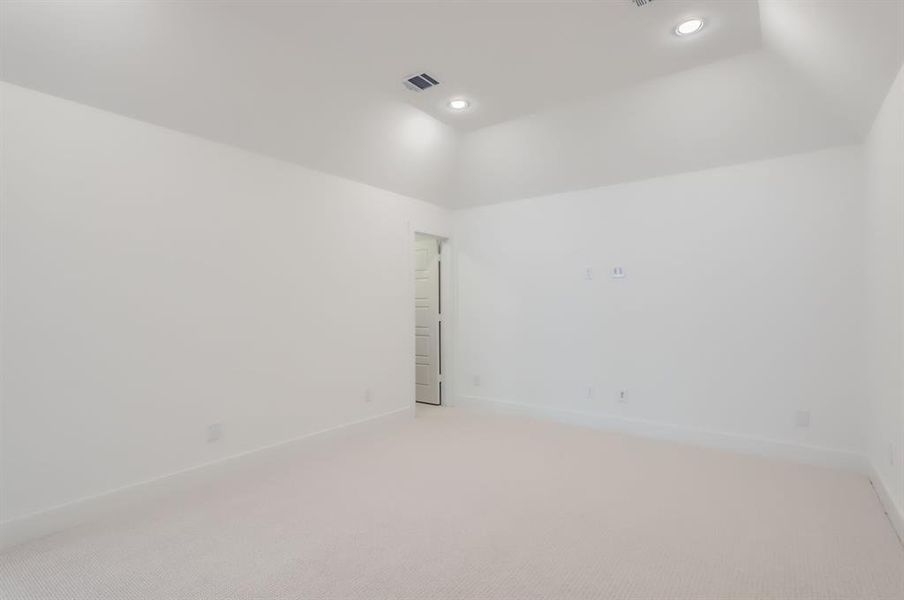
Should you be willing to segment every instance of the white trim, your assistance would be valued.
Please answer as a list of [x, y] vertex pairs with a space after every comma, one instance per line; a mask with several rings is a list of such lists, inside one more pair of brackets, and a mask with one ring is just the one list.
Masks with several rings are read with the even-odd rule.
[[443, 397], [443, 405], [448, 406], [454, 405], [454, 377], [450, 374], [454, 373], [455, 361], [455, 345], [457, 340], [456, 323], [456, 309], [457, 305], [455, 298], [457, 288], [455, 284], [457, 280], [454, 276], [455, 261], [453, 255], [454, 243], [449, 237], [441, 238], [440, 253], [441, 266], [440, 275], [440, 299], [442, 310], [441, 319], [442, 323], [441, 350], [442, 372], [441, 376]]
[[887, 516], [897, 534], [900, 541], [904, 546], [904, 508], [897, 505], [878, 470], [873, 465], [870, 468], [869, 478]]
[[604, 414], [518, 403], [504, 400], [475, 396], [460, 396], [458, 405], [491, 410], [497, 412], [513, 413], [575, 425], [712, 448], [722, 449], [740, 453], [789, 460], [802, 463], [846, 469], [866, 474], [868, 472], [866, 458], [854, 452], [780, 441], [737, 434], [716, 432], [663, 423]]
[[179, 471], [125, 486], [0, 523], [0, 551], [21, 543], [78, 525], [110, 513], [135, 509], [155, 499], [211, 481], [236, 469], [265, 458], [270, 458], [276, 453], [292, 450], [296, 444], [307, 442], [312, 438], [360, 430], [378, 423], [405, 416], [413, 418], [413, 407], [407, 406], [402, 408], [300, 436], [287, 440], [198, 465]]

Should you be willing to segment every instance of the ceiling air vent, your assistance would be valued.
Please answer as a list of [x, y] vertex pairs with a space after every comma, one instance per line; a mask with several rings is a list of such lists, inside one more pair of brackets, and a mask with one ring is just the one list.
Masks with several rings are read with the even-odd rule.
[[405, 80], [405, 86], [414, 91], [420, 92], [440, 84], [434, 77], [422, 72], [421, 74], [411, 76]]
[[632, 0], [636, 7], [641, 7], [651, 3], [655, 0]]

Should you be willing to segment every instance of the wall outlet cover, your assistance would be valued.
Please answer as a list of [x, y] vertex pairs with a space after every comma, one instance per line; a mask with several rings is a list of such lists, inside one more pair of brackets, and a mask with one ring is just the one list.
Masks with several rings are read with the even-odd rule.
[[223, 434], [223, 425], [220, 423], [216, 423], [208, 425], [207, 430], [207, 442], [212, 443], [218, 441], [222, 438]]

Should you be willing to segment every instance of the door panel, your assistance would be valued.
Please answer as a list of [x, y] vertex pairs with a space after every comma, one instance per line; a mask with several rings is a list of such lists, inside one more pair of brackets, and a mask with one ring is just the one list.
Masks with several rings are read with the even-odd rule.
[[438, 331], [440, 318], [439, 309], [439, 275], [438, 271], [439, 249], [437, 240], [433, 238], [417, 237], [415, 247], [415, 301], [416, 321], [415, 325], [416, 401], [436, 405], [441, 404]]

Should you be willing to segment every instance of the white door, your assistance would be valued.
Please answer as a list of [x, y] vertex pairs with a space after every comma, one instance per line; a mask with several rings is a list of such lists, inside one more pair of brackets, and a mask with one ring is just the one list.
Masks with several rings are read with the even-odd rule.
[[440, 350], [441, 326], [439, 282], [440, 278], [439, 243], [435, 238], [417, 236], [415, 247], [415, 300], [416, 322], [415, 338], [416, 402], [441, 405], [441, 379]]

